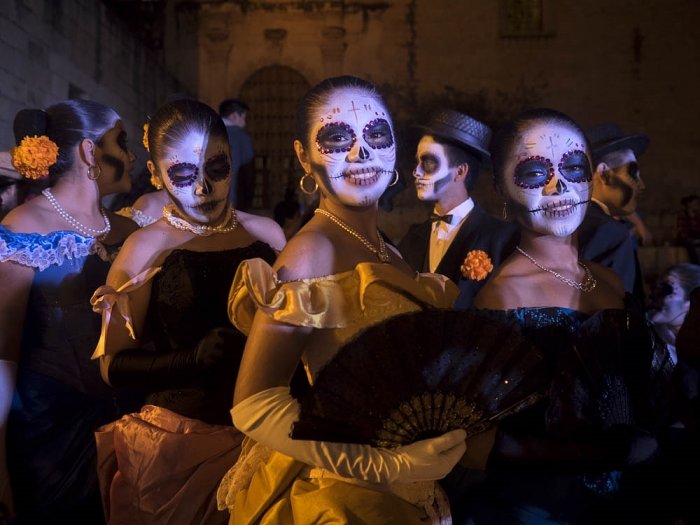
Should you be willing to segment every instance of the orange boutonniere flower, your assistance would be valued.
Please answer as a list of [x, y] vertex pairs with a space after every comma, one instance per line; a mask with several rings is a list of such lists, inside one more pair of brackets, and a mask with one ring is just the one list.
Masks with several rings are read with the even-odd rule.
[[56, 163], [58, 156], [58, 146], [50, 139], [46, 135], [40, 136], [28, 136], [22, 139], [20, 145], [11, 149], [11, 159], [13, 167], [26, 178], [35, 179], [39, 179], [46, 178], [49, 174], [49, 168]]
[[463, 276], [466, 278], [473, 280], [480, 281], [486, 278], [493, 269], [493, 265], [491, 260], [487, 253], [481, 250], [471, 250], [467, 255], [463, 263], [460, 268]]

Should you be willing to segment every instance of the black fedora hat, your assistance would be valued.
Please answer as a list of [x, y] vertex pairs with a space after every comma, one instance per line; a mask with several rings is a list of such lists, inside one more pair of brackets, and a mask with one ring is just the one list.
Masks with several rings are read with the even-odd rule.
[[426, 124], [417, 126], [423, 133], [441, 138], [465, 147], [475, 152], [484, 160], [490, 160], [489, 146], [492, 134], [491, 129], [483, 123], [465, 114], [452, 110], [443, 110], [434, 114]]
[[602, 123], [588, 130], [586, 134], [591, 145], [592, 151], [593, 161], [596, 165], [603, 156], [609, 153], [625, 149], [631, 149], [637, 157], [642, 154], [648, 147], [650, 140], [648, 136], [641, 134], [626, 135], [617, 123]]

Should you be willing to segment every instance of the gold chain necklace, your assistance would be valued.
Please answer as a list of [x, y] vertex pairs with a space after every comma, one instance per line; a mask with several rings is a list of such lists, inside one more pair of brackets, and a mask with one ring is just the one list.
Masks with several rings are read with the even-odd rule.
[[335, 215], [327, 211], [320, 208], [317, 208], [313, 213], [319, 213], [329, 218], [334, 223], [346, 232], [357, 239], [383, 263], [389, 263], [391, 259], [389, 252], [382, 236], [378, 229], [377, 232], [379, 243], [379, 247], [378, 249], [364, 236], [356, 231]]
[[542, 265], [517, 245], [515, 249], [532, 262], [536, 266], [542, 270], [551, 274], [569, 286], [573, 287], [584, 292], [591, 292], [597, 285], [597, 281], [593, 276], [589, 268], [579, 260], [578, 263], [584, 270], [584, 280], [580, 283], [572, 279], [566, 277], [553, 270]]
[[208, 236], [220, 233], [227, 233], [235, 230], [238, 225], [237, 216], [235, 211], [231, 206], [227, 217], [223, 222], [216, 226], [200, 225], [193, 224], [180, 217], [176, 216], [177, 210], [174, 204], [169, 204], [163, 207], [163, 216], [170, 225], [178, 229], [191, 232], [199, 236]]

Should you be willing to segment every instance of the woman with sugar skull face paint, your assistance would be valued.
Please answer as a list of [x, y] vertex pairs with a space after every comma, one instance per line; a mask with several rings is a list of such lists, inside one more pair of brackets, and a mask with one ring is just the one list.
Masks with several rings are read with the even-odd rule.
[[139, 388], [148, 392], [142, 412], [126, 416], [96, 433], [101, 466], [115, 460], [117, 472], [101, 469], [110, 523], [216, 524], [227, 521], [227, 514], [217, 510], [214, 494], [220, 478], [237, 458], [243, 436], [231, 424], [229, 412], [237, 369], [246, 337], [231, 327], [226, 314], [227, 290], [241, 260], [257, 256], [271, 264], [286, 241], [280, 228], [272, 220], [236, 211], [229, 205], [228, 192], [231, 181], [231, 162], [225, 126], [213, 109], [196, 100], [176, 100], [163, 105], [151, 119], [149, 129], [150, 158], [147, 168], [160, 180], [172, 203], [163, 208], [163, 218], [137, 231], [128, 239], [107, 278], [107, 284], [96, 291], [92, 300], [95, 310], [103, 312], [103, 334], [92, 358], [98, 359], [104, 380], [115, 386]]
[[[49, 187], [39, 196], [13, 209], [0, 224], [0, 401], [0, 514], [12, 504], [9, 492], [11, 482], [18, 523], [75, 522], [78, 515], [86, 522], [100, 524], [103, 518], [96, 468], [95, 428], [134, 409], [130, 399], [104, 384], [89, 357], [99, 336], [99, 324], [88, 303], [91, 292], [106, 278], [111, 262], [127, 236], [137, 228], [136, 223], [105, 210], [100, 202], [104, 195], [128, 191], [134, 155], [128, 148], [126, 131], [120, 116], [111, 108], [91, 100], [65, 100], [44, 109], [24, 109], [16, 114], [13, 127], [18, 146], [12, 153], [16, 169], [26, 177], [48, 179]], [[43, 160], [41, 171], [33, 161]]]
[[465, 433], [461, 430], [393, 450], [361, 445], [292, 440], [288, 435], [299, 414], [299, 403], [290, 395], [290, 379], [301, 361], [311, 384], [322, 367], [332, 360], [342, 345], [363, 328], [400, 313], [451, 305], [457, 294], [456, 286], [444, 277], [431, 274], [415, 275], [392, 247], [386, 246], [377, 227], [379, 198], [393, 178], [396, 147], [392, 118], [373, 84], [353, 77], [336, 77], [321, 82], [300, 101], [294, 150], [306, 174], [302, 182], [303, 191], [320, 191], [320, 203], [316, 214], [289, 242], [273, 267], [256, 259], [241, 265], [231, 290], [229, 311], [232, 322], [249, 335], [237, 383], [232, 414], [234, 423], [256, 443], [223, 479], [218, 502], [231, 510], [231, 523], [317, 523], [325, 520], [339, 523], [412, 524], [437, 522], [440, 512], [435, 501], [440, 496], [433, 481], [445, 475], [464, 452]]
[[[582, 220], [591, 194], [591, 169], [588, 144], [580, 127], [567, 116], [550, 109], [526, 111], [498, 131], [491, 144], [495, 180], [509, 214], [522, 228], [519, 247], [495, 272], [493, 277], [475, 298], [475, 306], [486, 315], [520, 325], [548, 356], [552, 373], [541, 386], [549, 398], [516, 415], [505, 418], [489, 432], [478, 437], [479, 444], [468, 442], [466, 448], [486, 452], [471, 460], [487, 470], [485, 482], [464, 488], [458, 471], [445, 481], [456, 523], [495, 524], [546, 523], [586, 524], [607, 522], [620, 514], [619, 493], [625, 467], [648, 460], [657, 448], [653, 433], [662, 418], [655, 404], [667, 383], [672, 365], [665, 347], [651, 332], [642, 314], [625, 310], [623, 288], [614, 272], [587, 261], [579, 261], [575, 232]], [[625, 351], [631, 347], [635, 350], [630, 357]]]

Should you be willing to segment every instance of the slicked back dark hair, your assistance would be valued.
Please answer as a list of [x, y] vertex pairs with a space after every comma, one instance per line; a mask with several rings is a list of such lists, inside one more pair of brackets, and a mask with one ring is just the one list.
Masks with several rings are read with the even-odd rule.
[[462, 164], [468, 164], [468, 174], [464, 181], [465, 186], [468, 192], [471, 193], [478, 179], [481, 169], [481, 158], [467, 149], [457, 144], [447, 141], [440, 137], [434, 136], [435, 141], [439, 143], [443, 146], [448, 162], [449, 167], [452, 168]]
[[295, 139], [299, 140], [306, 149], [311, 145], [307, 143], [309, 132], [312, 126], [313, 112], [321, 105], [325, 103], [332, 92], [341, 89], [353, 89], [359, 92], [364, 92], [369, 96], [375, 99], [386, 107], [386, 103], [375, 85], [370, 82], [360, 78], [352, 76], [339, 76], [325, 79], [313, 87], [301, 98], [297, 107], [295, 122]]
[[189, 133], [198, 132], [213, 138], [222, 138], [228, 145], [228, 135], [224, 124], [220, 116], [213, 108], [199, 101], [192, 99], [180, 99], [168, 102], [158, 109], [149, 122], [148, 137], [150, 156], [153, 162], [162, 157], [163, 149], [168, 148], [176, 148]]
[[232, 113], [241, 114], [245, 113], [249, 111], [249, 107], [246, 103], [239, 99], [230, 98], [232, 99], [227, 99], [221, 102], [219, 106], [219, 115], [222, 117], [226, 117]]
[[118, 114], [110, 107], [95, 101], [79, 99], [69, 99], [50, 106], [46, 110], [38, 109], [23, 109], [16, 114], [13, 124], [13, 130], [17, 146], [26, 136], [45, 135], [58, 146], [58, 158], [56, 163], [49, 168], [49, 182], [53, 182], [72, 167], [75, 161], [74, 154], [74, 147], [84, 139], [89, 139], [98, 144], [106, 133], [113, 127], [120, 118]]
[[498, 129], [492, 139], [490, 148], [494, 179], [497, 187], [501, 187], [503, 180], [506, 163], [512, 154], [519, 137], [527, 125], [534, 123], [553, 123], [568, 127], [577, 132], [586, 143], [586, 149], [589, 156], [591, 149], [583, 129], [569, 116], [556, 110], [548, 108], [537, 108], [527, 110], [519, 114]]

